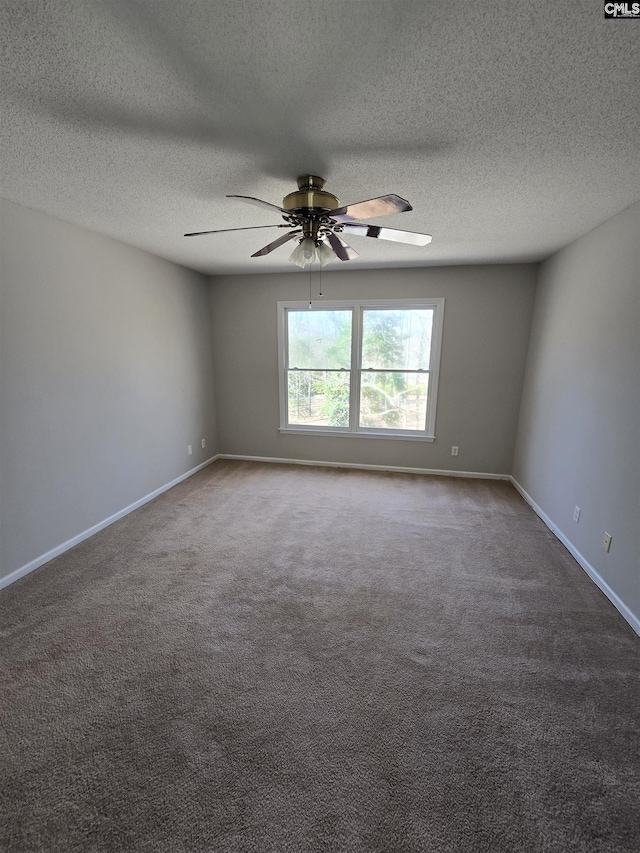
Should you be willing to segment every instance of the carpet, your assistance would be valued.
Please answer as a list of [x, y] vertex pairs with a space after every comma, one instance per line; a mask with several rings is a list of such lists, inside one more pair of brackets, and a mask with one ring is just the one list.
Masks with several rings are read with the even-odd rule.
[[6, 852], [301, 853], [360, 851], [459, 853], [624, 853], [639, 850], [639, 641], [628, 625], [508, 482], [220, 460], [0, 593], [2, 727], [0, 737], [0, 848]]

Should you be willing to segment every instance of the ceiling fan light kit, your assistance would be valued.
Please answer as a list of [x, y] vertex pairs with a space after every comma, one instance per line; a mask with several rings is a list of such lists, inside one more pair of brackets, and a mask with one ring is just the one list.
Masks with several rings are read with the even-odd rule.
[[310, 237], [303, 237], [298, 244], [289, 257], [289, 261], [304, 269], [307, 266], [311, 265], [314, 261], [318, 260], [323, 267], [335, 257], [334, 253], [328, 244], [322, 240], [317, 243]]
[[278, 238], [256, 252], [251, 257], [258, 257], [268, 254], [288, 241], [296, 239], [298, 243], [288, 260], [304, 269], [317, 260], [324, 266], [335, 257], [344, 262], [358, 257], [358, 253], [341, 239], [340, 234], [346, 233], [416, 245], [426, 245], [431, 242], [431, 235], [385, 228], [366, 224], [351, 224], [363, 219], [399, 213], [412, 210], [410, 203], [396, 195], [392, 194], [340, 207], [339, 198], [324, 190], [324, 179], [309, 174], [297, 179], [298, 190], [288, 194], [283, 200], [281, 207], [257, 198], [235, 195], [226, 196], [230, 198], [237, 198], [247, 203], [277, 211], [282, 215], [284, 222], [268, 226], [257, 226], [188, 233], [183, 236], [195, 236], [264, 227], [291, 228], [290, 232]]

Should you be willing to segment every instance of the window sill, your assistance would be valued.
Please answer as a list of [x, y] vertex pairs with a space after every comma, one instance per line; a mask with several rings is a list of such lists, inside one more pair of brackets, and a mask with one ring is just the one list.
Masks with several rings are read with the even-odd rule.
[[384, 432], [366, 431], [356, 432], [334, 429], [324, 429], [298, 428], [288, 427], [279, 429], [280, 434], [293, 434], [311, 436], [337, 436], [351, 438], [366, 438], [394, 440], [433, 442], [436, 437], [423, 434], [418, 434], [391, 432]]

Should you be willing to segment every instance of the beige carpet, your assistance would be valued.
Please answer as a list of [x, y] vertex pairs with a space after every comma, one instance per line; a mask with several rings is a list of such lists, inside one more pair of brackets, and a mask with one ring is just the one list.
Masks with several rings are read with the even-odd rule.
[[508, 483], [221, 461], [0, 593], [2, 727], [0, 746], [0, 848], [4, 851], [197, 853], [302, 853], [356, 851], [463, 853], [618, 852], [639, 850], [638, 637]]

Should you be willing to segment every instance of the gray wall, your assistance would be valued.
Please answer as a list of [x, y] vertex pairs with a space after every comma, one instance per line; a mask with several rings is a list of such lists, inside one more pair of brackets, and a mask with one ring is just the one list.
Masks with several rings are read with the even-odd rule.
[[[279, 434], [278, 395], [277, 301], [309, 299], [309, 274], [227, 276], [212, 278], [212, 308], [220, 452], [227, 454], [465, 471], [509, 475], [511, 468], [535, 289], [536, 265], [481, 266], [338, 272], [322, 274], [324, 299], [428, 297], [446, 297], [435, 442]], [[449, 454], [452, 444], [461, 448], [457, 459]]]
[[[2, 200], [0, 261], [0, 579], [185, 473], [215, 453], [216, 443], [208, 279], [115, 241]], [[193, 456], [187, 456], [187, 444], [193, 445]], [[208, 446], [201, 450], [203, 436]]]
[[[573, 546], [638, 618], [640, 607], [640, 204], [636, 204], [548, 259], [541, 267], [514, 464], [514, 477]], [[604, 552], [601, 542], [605, 530], [614, 536], [609, 554]], [[576, 504], [582, 509], [579, 525], [572, 520]]]
[[[323, 273], [324, 299], [445, 296], [446, 305], [435, 443], [279, 434], [276, 301], [308, 299], [309, 273], [206, 278], [109, 239], [0, 199], [0, 579], [165, 485], [217, 453], [504, 474], [511, 474], [591, 567], [604, 579], [636, 617], [640, 614], [640, 259], [640, 203], [550, 258], [539, 269], [533, 264]], [[609, 555], [600, 547], [604, 529], [614, 536]], [[579, 525], [571, 521], [575, 504], [583, 508]], [[214, 400], [214, 363], [218, 404], [218, 436]], [[457, 459], [449, 455], [453, 443], [461, 448]]]

